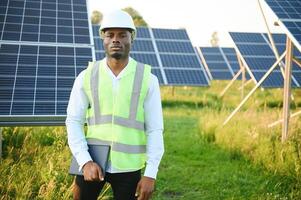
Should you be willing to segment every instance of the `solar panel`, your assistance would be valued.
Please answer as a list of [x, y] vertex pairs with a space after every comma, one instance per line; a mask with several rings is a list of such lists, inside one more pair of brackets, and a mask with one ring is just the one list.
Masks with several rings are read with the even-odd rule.
[[[271, 45], [269, 42], [267, 34], [261, 33], [247, 33], [231, 32], [230, 34], [240, 54], [242, 55], [243, 59], [247, 65], [247, 69], [257, 83], [269, 69], [276, 61], [276, 58]], [[280, 66], [271, 73], [267, 79], [263, 82], [262, 87], [283, 87], [283, 77], [280, 70]], [[272, 36], [275, 40], [275, 44], [280, 54], [284, 51], [285, 47], [285, 34], [272, 34]], [[301, 78], [300, 80], [299, 75], [301, 68], [294, 63], [292, 73], [292, 87], [300, 87], [301, 83]], [[300, 54], [296, 53], [297, 58], [300, 58]]]
[[28, 124], [63, 124], [70, 93], [75, 78], [87, 65], [89, 61], [93, 60], [93, 46], [90, 39], [90, 28], [87, 12], [86, 1], [84, 0], [39, 1], [25, 1], [3, 0], [0, 3], [0, 100], [0, 125]]
[[205, 61], [208, 67], [209, 72], [214, 80], [231, 80], [236, 73], [240, 70], [240, 68], [234, 48], [209, 47], [200, 47], [200, 52], [204, 58]]
[[5, 41], [19, 41], [42, 42], [67, 43], [86, 44], [90, 44], [89, 27], [86, 4], [85, 0], [66, 0], [57, 2], [55, 1], [24, 1], [2, 0], [0, 6], [0, 25], [1, 31], [0, 40]]
[[277, 16], [283, 25], [288, 35], [296, 47], [301, 51], [301, 1], [299, 0], [267, 0], [265, 1], [272, 10]]
[[[130, 55], [135, 59], [141, 62], [148, 64], [152, 66], [152, 72], [158, 77], [160, 85], [199, 85], [206, 86], [209, 84], [207, 76], [203, 67], [190, 41], [186, 31], [183, 29], [175, 30], [177, 29], [158, 29], [142, 27], [137, 27], [137, 37], [133, 44], [132, 50]], [[93, 29], [96, 58], [101, 59], [105, 56], [102, 41], [98, 35], [99, 26], [94, 25]]]

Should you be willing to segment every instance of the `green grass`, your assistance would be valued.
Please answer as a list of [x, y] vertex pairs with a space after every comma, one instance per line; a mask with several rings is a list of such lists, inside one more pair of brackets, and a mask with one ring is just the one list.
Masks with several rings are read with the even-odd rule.
[[[153, 200], [182, 199], [186, 200], [203, 199], [301, 199], [301, 164], [300, 155], [301, 135], [300, 117], [291, 121], [290, 131], [291, 135], [287, 143], [282, 144], [280, 140], [281, 128], [278, 126], [272, 129], [265, 128], [267, 124], [276, 120], [281, 116], [282, 95], [280, 89], [257, 91], [237, 115], [225, 126], [221, 126], [222, 122], [238, 104], [241, 99], [240, 91], [236, 89], [240, 83], [235, 83], [234, 87], [221, 99], [219, 95], [225, 85], [225, 82], [217, 81], [209, 88], [185, 87], [163, 87], [161, 91], [164, 116], [164, 124], [165, 154], [161, 163]], [[3, 158], [0, 164], [0, 200], [15, 199], [71, 199], [71, 192], [73, 177], [67, 174], [71, 155], [67, 145], [66, 131], [64, 127], [17, 127], [17, 128], [3, 128]], [[293, 111], [300, 109], [301, 101], [297, 97], [301, 95], [299, 90], [294, 90], [295, 101], [292, 107]], [[103, 195], [105, 199], [113, 199], [110, 190]], [[250, 90], [253, 85], [248, 85], [246, 92]]]

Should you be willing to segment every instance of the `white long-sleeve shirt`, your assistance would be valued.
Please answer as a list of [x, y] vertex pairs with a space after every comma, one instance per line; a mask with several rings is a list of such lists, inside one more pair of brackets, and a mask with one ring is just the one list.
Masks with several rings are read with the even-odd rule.
[[[147, 160], [146, 161], [146, 166], [144, 176], [156, 178], [158, 167], [164, 152], [163, 135], [163, 119], [159, 85], [157, 77], [152, 74], [151, 75], [148, 91], [144, 103], [146, 135], [147, 140], [146, 149]], [[86, 121], [86, 111], [89, 105], [89, 101], [83, 86], [84, 82], [83, 80], [86, 69], [79, 74], [74, 83], [71, 93], [67, 110], [67, 115], [66, 122], [68, 137], [68, 143], [72, 153], [79, 164], [81, 169], [84, 164], [92, 160], [88, 150], [88, 148], [84, 132], [84, 125]], [[108, 66], [106, 66], [107, 73], [109, 74], [113, 82], [113, 90], [116, 90], [124, 73], [124, 68], [116, 77]], [[109, 163], [106, 171], [111, 173], [126, 172], [113, 168], [110, 162]]]

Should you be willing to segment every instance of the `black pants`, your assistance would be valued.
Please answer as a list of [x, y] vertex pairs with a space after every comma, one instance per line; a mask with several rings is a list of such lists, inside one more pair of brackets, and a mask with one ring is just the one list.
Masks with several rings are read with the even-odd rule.
[[141, 170], [139, 170], [134, 172], [118, 173], [110, 173], [106, 172], [105, 178], [104, 181], [100, 182], [94, 181], [85, 181], [83, 176], [76, 176], [75, 182], [79, 186], [80, 190], [80, 200], [96, 200], [98, 197], [105, 183], [106, 182], [110, 183], [111, 187], [112, 187], [114, 198], [116, 200], [135, 200], [135, 194], [137, 185], [141, 177]]

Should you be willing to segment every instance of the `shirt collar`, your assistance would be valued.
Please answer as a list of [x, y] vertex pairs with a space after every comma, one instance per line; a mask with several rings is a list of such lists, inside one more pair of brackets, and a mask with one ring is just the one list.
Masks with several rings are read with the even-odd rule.
[[130, 71], [128, 65], [129, 67], [130, 63], [134, 61], [131, 57], [129, 57], [129, 61], [128, 63], [116, 77], [115, 75], [107, 64], [107, 61], [106, 56], [103, 60], [103, 65], [105, 69], [112, 78], [117, 79], [119, 79], [128, 74]]

